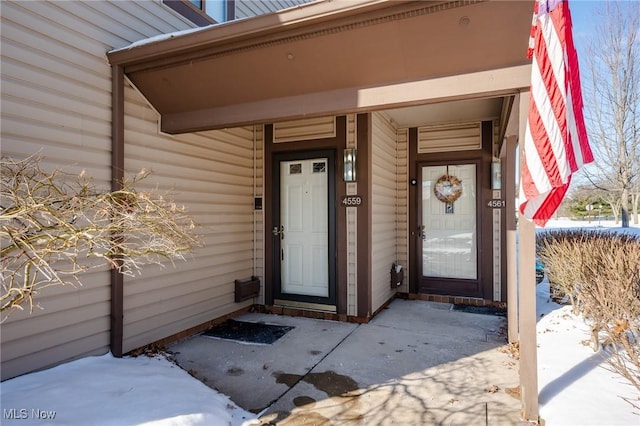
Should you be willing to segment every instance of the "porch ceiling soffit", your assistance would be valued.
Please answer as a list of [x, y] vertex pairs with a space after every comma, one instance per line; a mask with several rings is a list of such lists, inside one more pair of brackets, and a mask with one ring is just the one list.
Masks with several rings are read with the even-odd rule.
[[162, 130], [169, 133], [181, 133], [287, 119], [416, 105], [451, 100], [511, 94], [530, 85], [530, 62], [525, 58], [532, 12], [530, 3], [518, 1], [406, 1], [354, 0], [313, 3], [272, 14], [210, 27], [193, 32], [108, 53], [110, 63], [122, 65], [130, 80], [162, 116]]

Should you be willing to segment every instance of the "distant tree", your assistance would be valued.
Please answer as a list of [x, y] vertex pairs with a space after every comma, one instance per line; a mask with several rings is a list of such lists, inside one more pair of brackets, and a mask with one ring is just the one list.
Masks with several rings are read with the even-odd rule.
[[572, 190], [570, 195], [564, 199], [567, 200], [567, 209], [570, 217], [578, 219], [583, 219], [587, 216], [586, 206], [594, 201], [594, 191], [590, 189], [586, 189], [583, 187], [579, 187]]
[[621, 199], [615, 192], [606, 191], [604, 190], [599, 190], [600, 194], [601, 194], [601, 198], [609, 207], [608, 211], [614, 216], [615, 225], [616, 224], [620, 223], [622, 210]]
[[610, 201], [612, 207], [619, 203], [623, 228], [629, 226], [629, 206], [633, 195], [634, 211], [637, 211], [640, 173], [640, 81], [640, 2], [603, 2], [597, 17], [592, 20], [596, 23], [586, 57], [587, 70], [584, 88], [585, 92], [585, 117], [591, 144], [596, 160], [594, 165], [585, 169], [585, 174], [594, 187], [608, 192], [611, 197], [616, 197], [617, 201]]
[[[635, 184], [631, 192], [631, 198], [633, 215], [632, 216], [634, 225], [640, 223], [639, 215], [640, 201], [640, 179], [636, 179]], [[637, 160], [640, 161], [640, 159]]]
[[32, 308], [37, 305], [36, 297], [44, 288], [61, 285], [80, 285], [80, 273], [94, 267], [107, 265], [127, 275], [138, 273], [145, 264], [162, 264], [163, 260], [181, 259], [193, 248], [200, 244], [194, 232], [194, 223], [182, 208], [155, 191], [142, 192], [135, 189], [136, 184], [149, 174], [143, 171], [132, 179], [123, 182], [119, 191], [102, 191], [97, 189], [88, 177], [67, 174], [59, 170], [49, 172], [42, 169], [39, 156], [19, 161], [4, 157], [0, 161], [1, 184], [0, 189], [0, 275], [2, 290], [0, 297], [1, 322], [17, 309]]
[[[581, 185], [576, 187], [572, 188], [570, 195], [565, 198], [566, 209], [571, 217], [582, 219], [594, 219], [598, 216], [608, 216], [613, 215], [616, 220], [619, 218], [619, 204], [614, 203], [619, 200], [617, 196], [611, 197], [611, 193], [600, 190], [594, 190], [591, 186]], [[586, 209], [588, 205], [592, 206], [591, 210]]]

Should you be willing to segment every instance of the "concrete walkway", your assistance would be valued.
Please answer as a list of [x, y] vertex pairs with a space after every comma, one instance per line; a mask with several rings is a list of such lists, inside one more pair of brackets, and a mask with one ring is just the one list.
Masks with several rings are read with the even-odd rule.
[[489, 315], [471, 314], [450, 310], [452, 305], [399, 299], [394, 301], [368, 324], [358, 324], [261, 314], [245, 314], [236, 320], [296, 327], [271, 345], [243, 344], [199, 335], [177, 343], [168, 348], [179, 365], [211, 387], [227, 395], [241, 407], [258, 414], [263, 424], [300, 425], [514, 425], [519, 423], [520, 402], [505, 393], [505, 388], [518, 386], [517, 362], [499, 349], [505, 345], [505, 337], [501, 332], [506, 325], [504, 318]]

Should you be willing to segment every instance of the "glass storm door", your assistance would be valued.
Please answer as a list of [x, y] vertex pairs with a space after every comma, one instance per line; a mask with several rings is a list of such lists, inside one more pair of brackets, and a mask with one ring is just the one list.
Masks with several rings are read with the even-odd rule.
[[457, 164], [455, 165], [435, 165], [421, 166], [421, 200], [419, 207], [419, 248], [420, 292], [475, 297], [478, 288], [477, 193], [477, 164]]
[[335, 214], [331, 214], [333, 203], [329, 203], [335, 193], [331, 189], [334, 181], [331, 177], [334, 170], [330, 156], [311, 156], [307, 153], [307, 158], [298, 158], [293, 155], [294, 159], [283, 159], [276, 161], [279, 171], [278, 193], [274, 201], [278, 207], [277, 220], [279, 224], [272, 229], [272, 233], [277, 236], [275, 245], [276, 255], [276, 282], [275, 295], [277, 299], [320, 304], [332, 304], [335, 298], [334, 283], [335, 262], [329, 254], [335, 253], [334, 244]]

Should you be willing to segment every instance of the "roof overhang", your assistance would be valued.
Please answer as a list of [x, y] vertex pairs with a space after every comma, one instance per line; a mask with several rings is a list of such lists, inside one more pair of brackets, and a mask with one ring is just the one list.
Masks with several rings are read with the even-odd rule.
[[521, 1], [441, 1], [335, 0], [312, 3], [271, 14], [209, 27], [112, 51], [107, 55], [111, 64], [121, 66], [129, 79], [161, 115], [161, 129], [168, 133], [179, 133], [314, 116], [385, 109], [447, 101], [511, 95], [530, 85], [530, 62], [526, 57], [533, 4]]

